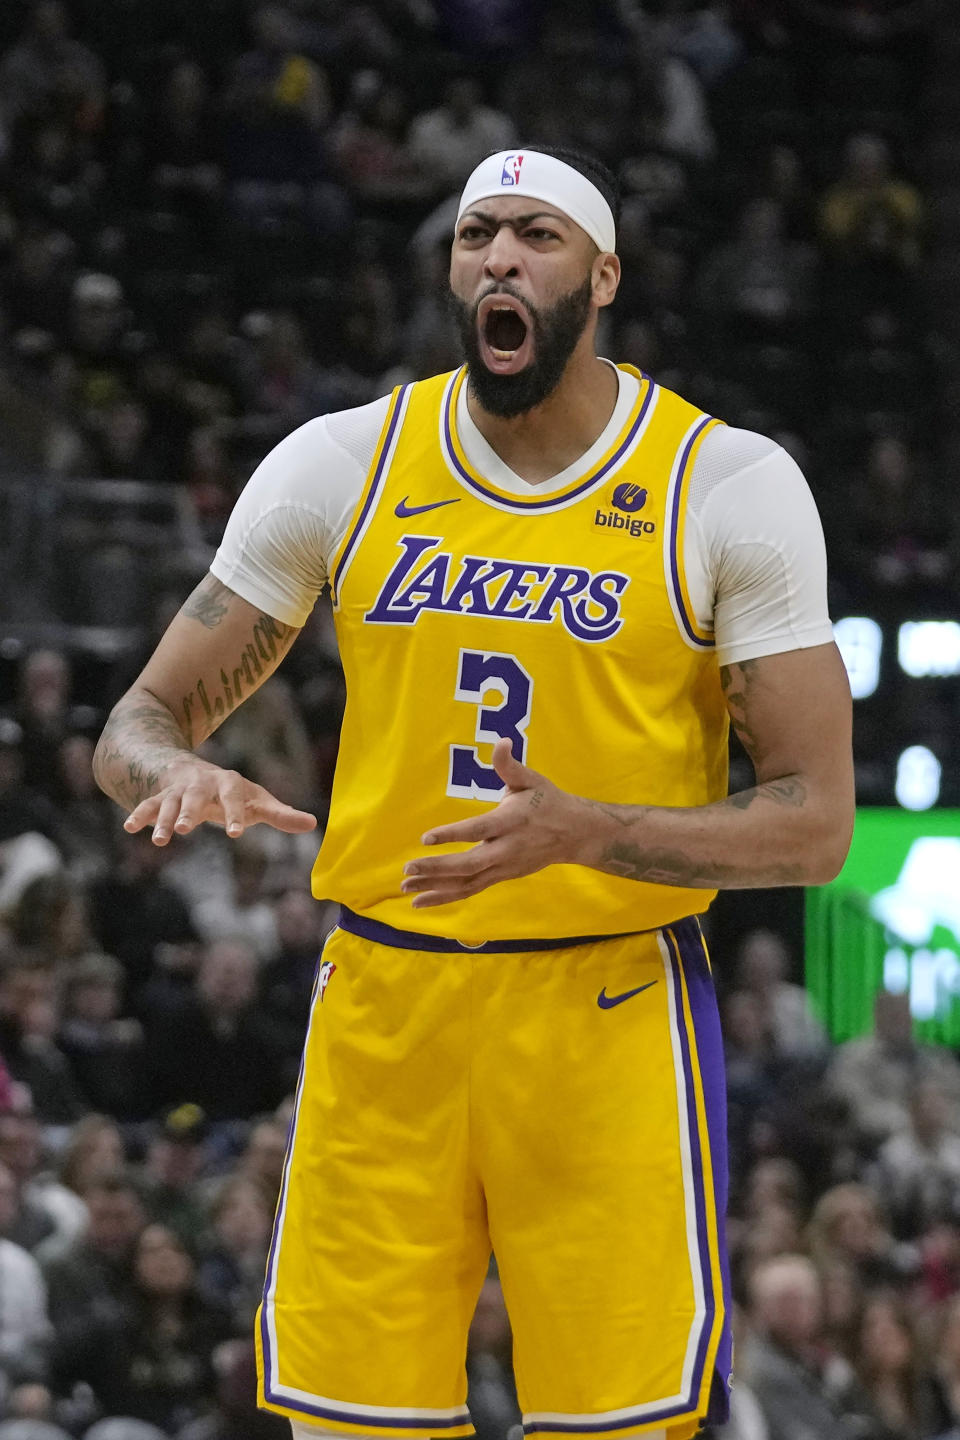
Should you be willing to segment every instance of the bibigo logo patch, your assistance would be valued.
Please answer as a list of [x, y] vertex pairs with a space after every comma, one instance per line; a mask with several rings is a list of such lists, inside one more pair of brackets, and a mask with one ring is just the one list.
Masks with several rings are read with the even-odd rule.
[[632, 537], [651, 541], [656, 537], [657, 527], [655, 521], [648, 518], [641, 519], [638, 514], [646, 505], [648, 493], [644, 487], [628, 482], [623, 482], [615, 487], [610, 498], [611, 510], [596, 509], [594, 520], [595, 526], [608, 528], [615, 531], [624, 531]]

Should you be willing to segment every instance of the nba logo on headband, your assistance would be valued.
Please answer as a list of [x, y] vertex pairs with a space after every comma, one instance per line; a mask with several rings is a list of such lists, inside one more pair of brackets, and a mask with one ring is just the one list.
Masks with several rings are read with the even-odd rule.
[[506, 187], [519, 185], [520, 173], [524, 158], [523, 154], [508, 154], [504, 160], [501, 177], [501, 185]]

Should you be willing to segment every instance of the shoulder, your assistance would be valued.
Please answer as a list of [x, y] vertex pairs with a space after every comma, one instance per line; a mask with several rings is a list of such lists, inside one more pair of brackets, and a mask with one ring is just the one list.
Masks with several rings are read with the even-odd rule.
[[721, 425], [708, 430], [695, 457], [687, 490], [687, 511], [697, 518], [712, 547], [728, 548], [757, 541], [791, 553], [800, 537], [814, 531], [823, 543], [815, 502], [803, 472], [789, 453], [769, 437], [747, 430]]
[[268, 472], [279, 480], [283, 477], [307, 483], [308, 491], [297, 498], [306, 499], [312, 486], [318, 483], [330, 464], [359, 466], [366, 472], [372, 460], [391, 399], [387, 396], [359, 407], [355, 407], [314, 418], [289, 434], [262, 461], [257, 474]]
[[774, 486], [783, 483], [784, 474], [800, 475], [799, 468], [782, 446], [767, 436], [751, 431], [721, 424], [713, 427], [707, 431], [696, 454], [691, 481], [691, 502], [698, 510], [713, 490], [724, 484], [743, 482], [747, 477], [758, 478], [761, 486]]

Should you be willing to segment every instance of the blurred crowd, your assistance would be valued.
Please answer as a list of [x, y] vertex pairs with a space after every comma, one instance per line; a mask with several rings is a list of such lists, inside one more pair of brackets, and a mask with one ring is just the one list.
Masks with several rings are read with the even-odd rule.
[[[46, 476], [143, 480], [188, 495], [209, 550], [252, 466], [294, 425], [458, 363], [444, 299], [445, 259], [460, 181], [486, 152], [526, 141], [589, 146], [614, 167], [624, 187], [622, 295], [604, 322], [602, 352], [639, 365], [729, 421], [774, 434], [804, 465], [825, 518], [834, 576], [833, 611], [902, 602], [957, 607], [958, 521], [939, 474], [946, 380], [922, 281], [931, 232], [919, 164], [928, 4], [605, 0], [299, 0], [258, 6], [242, 0], [6, 0], [0, 10], [0, 416]], [[212, 831], [164, 850], [122, 832], [119, 812], [94, 788], [89, 761], [105, 708], [145, 656], [131, 656], [104, 688], [83, 658], [55, 647], [5, 655], [0, 736], [0, 1440], [253, 1440], [287, 1433], [284, 1423], [255, 1412], [252, 1335], [317, 955], [334, 916], [308, 896], [315, 839], [254, 832], [232, 845]], [[831, 1047], [795, 980], [799, 959], [773, 931], [756, 930], [715, 958], [727, 1036], [738, 1372], [729, 1440], [960, 1440], [960, 1061], [914, 1040], [902, 998], [880, 997], [872, 1036]], [[343, 696], [328, 612], [320, 605], [281, 672], [217, 733], [203, 752], [324, 818]], [[471, 1404], [481, 1440], [503, 1440], [518, 1424], [503, 1297], [493, 1268], [470, 1333]], [[191, 559], [135, 556], [150, 644], [189, 587]], [[76, 586], [98, 543], [89, 525], [63, 567]]]

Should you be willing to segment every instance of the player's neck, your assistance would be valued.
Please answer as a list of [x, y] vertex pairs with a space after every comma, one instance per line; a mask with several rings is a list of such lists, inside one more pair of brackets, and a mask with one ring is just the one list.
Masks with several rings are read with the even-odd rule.
[[533, 485], [545, 482], [575, 463], [594, 444], [610, 420], [618, 397], [618, 380], [616, 371], [592, 352], [580, 356], [576, 351], [571, 357], [560, 383], [541, 405], [521, 416], [505, 419], [483, 409], [468, 386], [467, 403], [470, 417], [488, 444], [514, 473]]

